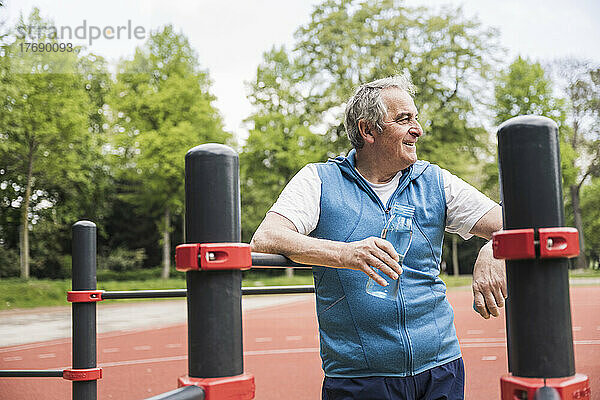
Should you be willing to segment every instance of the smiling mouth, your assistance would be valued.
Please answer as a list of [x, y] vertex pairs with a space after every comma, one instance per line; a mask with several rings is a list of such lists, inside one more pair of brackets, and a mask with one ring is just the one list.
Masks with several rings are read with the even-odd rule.
[[416, 143], [417, 142], [403, 142], [404, 145], [411, 147], [415, 147]]

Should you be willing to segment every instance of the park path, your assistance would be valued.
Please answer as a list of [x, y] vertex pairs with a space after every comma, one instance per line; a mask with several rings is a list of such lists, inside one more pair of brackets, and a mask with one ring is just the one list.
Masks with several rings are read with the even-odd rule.
[[[256, 400], [297, 399], [319, 399], [322, 376], [319, 355], [314, 300], [311, 294], [296, 297], [276, 296], [289, 299], [278, 303], [269, 303], [274, 297], [244, 308], [243, 316], [244, 338], [244, 369], [256, 375]], [[98, 360], [104, 371], [104, 378], [98, 383], [100, 399], [142, 399], [175, 388], [177, 377], [187, 373], [187, 332], [184, 323], [155, 329], [120, 330], [99, 334], [98, 343]], [[447, 293], [455, 311], [456, 324], [467, 372], [466, 398], [470, 400], [499, 399], [499, 377], [506, 372], [506, 340], [503, 317], [486, 321], [477, 316], [471, 309], [472, 298], [469, 289], [452, 289]], [[600, 286], [584, 287], [570, 287], [577, 372], [590, 376], [593, 399], [600, 399]], [[0, 348], [0, 369], [37, 368], [57, 369], [70, 366], [70, 339], [60, 339], [51, 341], [10, 346]], [[70, 398], [70, 383], [58, 378], [16, 379], [0, 379], [0, 398], [13, 400], [42, 398], [50, 400]], [[137, 307], [137, 303], [127, 306]]]

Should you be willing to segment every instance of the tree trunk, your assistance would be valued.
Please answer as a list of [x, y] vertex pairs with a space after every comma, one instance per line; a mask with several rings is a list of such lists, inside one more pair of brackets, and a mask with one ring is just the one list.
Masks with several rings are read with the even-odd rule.
[[163, 236], [163, 266], [161, 278], [166, 279], [169, 277], [170, 267], [170, 249], [171, 245], [170, 240], [170, 212], [168, 208], [167, 208], [164, 215]]
[[458, 239], [457, 237], [454, 233], [452, 236], [452, 256], [453, 272], [454, 276], [459, 276], [459, 271], [458, 250]]
[[580, 203], [580, 185], [571, 185], [570, 188], [571, 199], [573, 210], [575, 228], [579, 231], [579, 236], [580, 254], [575, 260], [575, 268], [579, 269], [583, 269], [587, 268], [587, 261], [585, 253], [585, 245], [583, 231], [583, 227], [581, 210]]
[[28, 223], [28, 212], [30, 204], [33, 169], [33, 152], [30, 151], [28, 159], [27, 173], [25, 197], [21, 206], [21, 219], [20, 252], [20, 268], [21, 278], [28, 279], [30, 274], [29, 246]]

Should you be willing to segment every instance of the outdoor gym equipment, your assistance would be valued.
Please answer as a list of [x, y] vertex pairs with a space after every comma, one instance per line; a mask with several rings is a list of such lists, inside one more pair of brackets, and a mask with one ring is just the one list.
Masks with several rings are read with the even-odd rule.
[[[96, 302], [108, 299], [173, 297], [188, 297], [188, 375], [178, 378], [179, 389], [150, 398], [154, 400], [222, 400], [226, 399], [247, 400], [254, 398], [254, 377], [244, 371], [242, 354], [241, 296], [249, 294], [290, 293], [312, 293], [313, 286], [262, 288], [241, 288], [241, 270], [253, 267], [309, 267], [294, 263], [280, 255], [251, 253], [249, 245], [240, 243], [240, 227], [239, 162], [237, 154], [226, 145], [206, 144], [192, 148], [186, 155], [186, 243], [176, 248], [176, 269], [186, 272], [187, 289], [128, 291], [113, 292], [96, 290], [96, 226], [87, 220], [73, 225], [73, 290], [67, 294], [73, 306], [73, 368], [62, 371], [0, 371], [0, 377], [60, 377], [73, 380], [73, 400], [96, 400], [96, 383], [103, 373], [96, 365]], [[579, 253], [577, 231], [564, 227], [557, 124], [544, 117], [525, 116], [511, 119], [498, 128], [499, 164], [504, 217], [504, 230], [495, 234], [493, 240], [495, 257], [506, 259], [508, 291], [507, 312], [507, 337], [510, 374], [501, 378], [502, 400], [590, 399], [589, 378], [575, 373], [568, 282], [568, 259]]]

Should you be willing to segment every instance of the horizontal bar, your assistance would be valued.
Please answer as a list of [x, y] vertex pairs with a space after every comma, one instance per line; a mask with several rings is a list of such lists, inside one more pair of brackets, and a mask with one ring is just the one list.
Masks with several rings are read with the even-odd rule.
[[[126, 299], [149, 298], [187, 297], [187, 289], [174, 289], [172, 290], [149, 290], [127, 291], [121, 291], [105, 292], [101, 295], [103, 299]], [[310, 285], [300, 285], [296, 286], [278, 286], [256, 287], [242, 287], [242, 295], [275, 294], [286, 294], [309, 293], [314, 293], [314, 286]]]
[[299, 285], [297, 286], [278, 286], [256, 287], [242, 287], [242, 295], [249, 295], [272, 294], [287, 294], [310, 293], [314, 293], [314, 285]]
[[312, 267], [310, 265], [297, 263], [282, 255], [276, 254], [272, 254], [251, 252], [252, 263], [252, 267], [291, 267], [293, 268], [308, 269]]
[[205, 400], [205, 394], [204, 390], [200, 387], [196, 386], [188, 386], [180, 388], [145, 399], [147, 400]]
[[150, 298], [158, 298], [181, 297], [187, 297], [187, 289], [171, 289], [169, 290], [148, 290], [126, 291], [122, 291], [102, 292], [102, 299], [127, 299]]
[[0, 377], [59, 377], [63, 378], [63, 370], [0, 370]]

